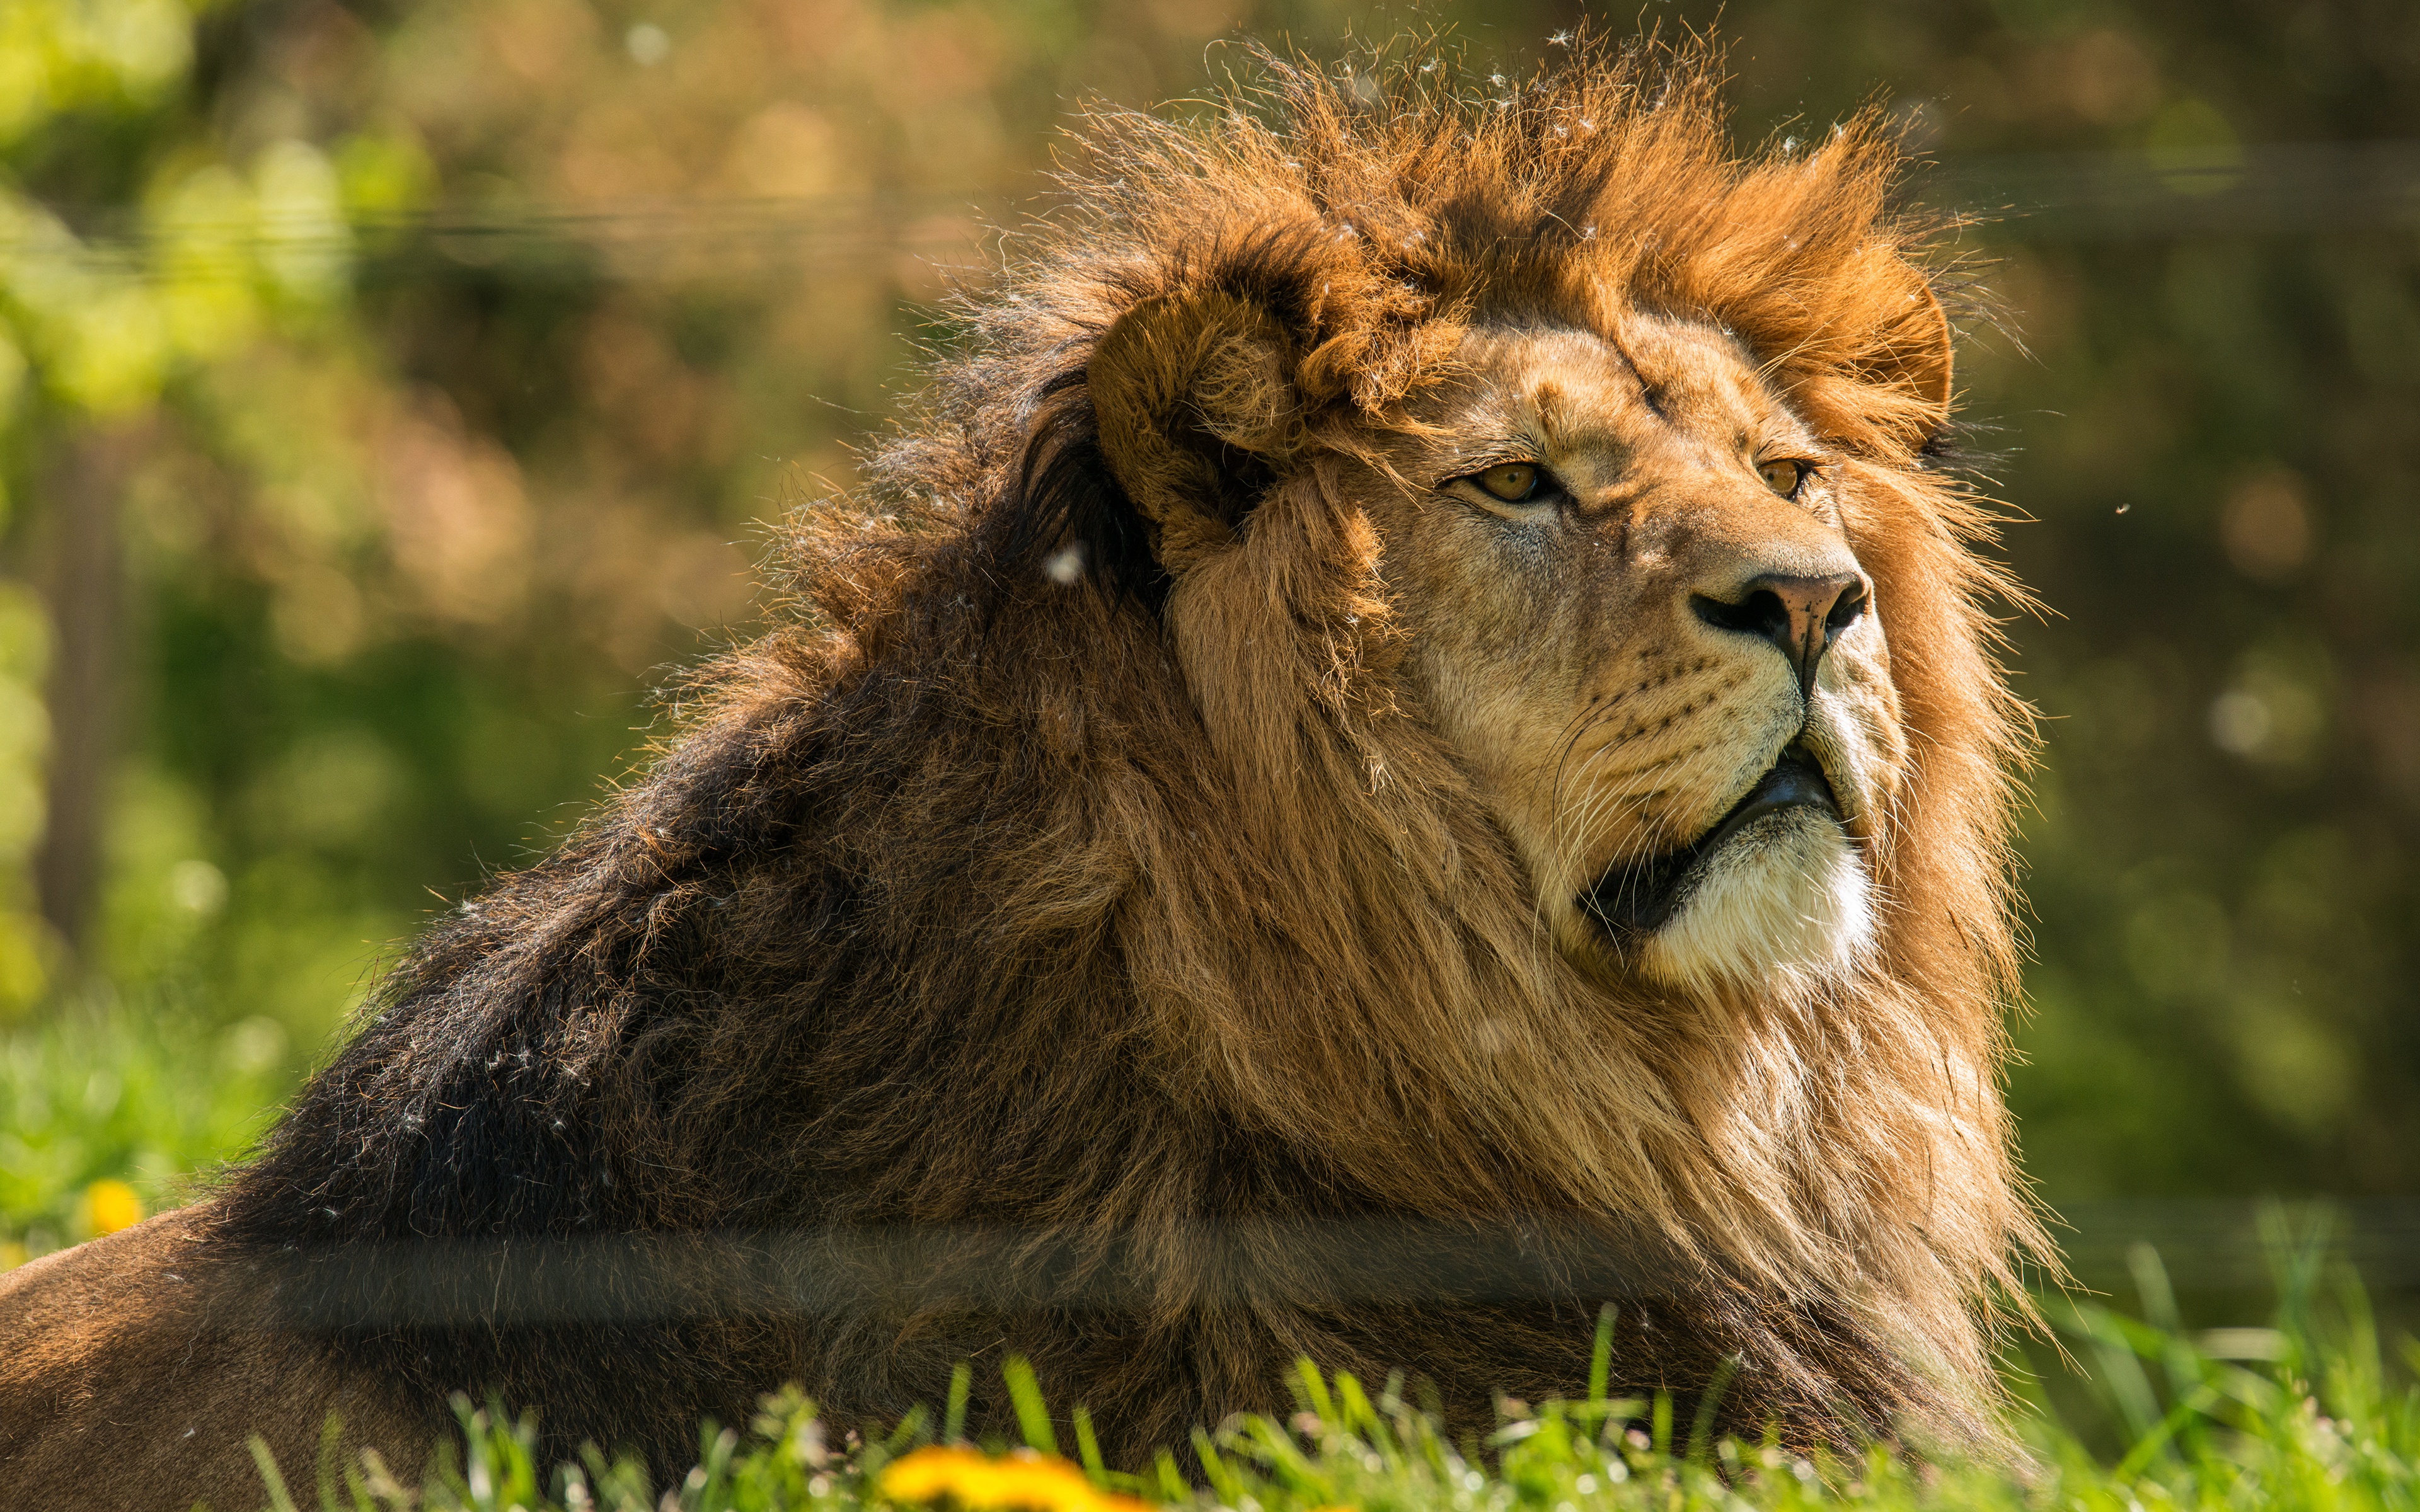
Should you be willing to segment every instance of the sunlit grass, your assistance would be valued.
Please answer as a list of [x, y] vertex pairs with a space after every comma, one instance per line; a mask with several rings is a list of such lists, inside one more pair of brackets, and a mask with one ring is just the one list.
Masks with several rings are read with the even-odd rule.
[[[702, 1425], [697, 1467], [675, 1487], [652, 1486], [639, 1467], [592, 1455], [568, 1466], [539, 1463], [533, 1423], [458, 1404], [463, 1428], [416, 1495], [370, 1464], [265, 1467], [263, 1505], [298, 1508], [657, 1512], [856, 1511], [876, 1506], [1122, 1512], [1137, 1500], [1233, 1512], [1605, 1512], [1829, 1507], [2244, 1512], [2269, 1508], [2420, 1509], [2420, 1398], [2407, 1383], [2420, 1352], [2404, 1343], [2399, 1377], [2352, 1277], [2331, 1266], [2319, 1232], [2293, 1230], [2281, 1211], [2267, 1220], [2279, 1302], [2261, 1326], [2186, 1330], [2156, 1254], [2138, 1247], [2133, 1261], [2137, 1318], [2087, 1298], [2049, 1297], [2043, 1308], [2079, 1375], [2055, 1396], [2011, 1361], [2021, 1408], [2017, 1427], [2037, 1469], [1912, 1462], [1878, 1451], [1855, 1461], [1801, 1458], [1767, 1443], [1712, 1443], [1668, 1397], [1511, 1404], [1487, 1443], [1452, 1443], [1392, 1388], [1303, 1370], [1290, 1420], [1242, 1419], [1204, 1432], [1137, 1476], [1103, 1465], [1084, 1412], [1053, 1420], [1042, 1383], [1020, 1360], [1005, 1366], [1022, 1443], [966, 1443], [960, 1430], [970, 1378], [964, 1371], [937, 1413], [917, 1412], [882, 1442], [832, 1441], [796, 1394], [768, 1399], [747, 1431]], [[265, 1018], [225, 1027], [121, 1006], [88, 1006], [52, 1021], [0, 1033], [0, 1266], [132, 1221], [188, 1194], [194, 1176], [241, 1155], [267, 1125], [294, 1077], [281, 1033]]]
[[[2273, 1356], [2252, 1364], [2218, 1357], [2192, 1337], [2086, 1304], [2063, 1305], [2062, 1331], [2102, 1363], [2106, 1409], [2145, 1427], [2115, 1466], [2087, 1454], [2074, 1427], [2036, 1409], [2018, 1422], [2034, 1468], [1916, 1461], [1876, 1449], [1856, 1459], [1798, 1457], [1768, 1443], [1710, 1442], [1664, 1398], [1506, 1403], [1499, 1427], [1485, 1442], [1453, 1443], [1390, 1386], [1373, 1394], [1352, 1377], [1302, 1368], [1290, 1419], [1243, 1418], [1192, 1438], [1191, 1459], [1206, 1484], [1188, 1485], [1171, 1455], [1140, 1475], [1103, 1468], [1083, 1413], [1072, 1416], [1081, 1464], [1060, 1458], [1030, 1371], [1007, 1363], [1027, 1443], [964, 1443], [954, 1409], [938, 1424], [920, 1411], [880, 1443], [829, 1442], [808, 1403], [793, 1393], [768, 1399], [747, 1436], [706, 1425], [697, 1466], [676, 1487], [653, 1487], [636, 1466], [588, 1454], [580, 1464], [546, 1467], [533, 1454], [534, 1426], [456, 1403], [462, 1427], [417, 1499], [370, 1467], [322, 1466], [317, 1505], [351, 1512], [525, 1508], [532, 1512], [772, 1512], [776, 1508], [843, 1512], [877, 1507], [1109, 1512], [1145, 1501], [1206, 1512], [1746, 1512], [1823, 1507], [2110, 1512], [2411, 1509], [2420, 1504], [2420, 1393], [2390, 1385], [2355, 1288], [2338, 1287], [2335, 1327], [2317, 1328], [2312, 1296], [2288, 1294], [2273, 1328], [2239, 1332], [2233, 1343]], [[310, 1504], [268, 1466], [279, 1512]]]

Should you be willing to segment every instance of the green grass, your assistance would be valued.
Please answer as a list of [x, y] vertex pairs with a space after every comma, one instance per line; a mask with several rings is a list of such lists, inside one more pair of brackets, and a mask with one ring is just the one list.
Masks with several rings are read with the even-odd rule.
[[[2222, 1331], [2214, 1343], [2274, 1357], [2249, 1364], [2214, 1353], [2203, 1343], [2086, 1304], [2060, 1304], [2062, 1334], [2105, 1370], [2102, 1409], [2143, 1428], [2115, 1465], [2086, 1451], [2082, 1435], [2032, 1398], [2017, 1424], [2036, 1464], [2029, 1475], [1993, 1465], [1924, 1464], [1875, 1450], [1860, 1459], [1799, 1458], [1768, 1443], [1714, 1443], [1676, 1414], [1668, 1398], [1506, 1404], [1499, 1429], [1485, 1443], [1453, 1443], [1394, 1394], [1304, 1367], [1291, 1420], [1243, 1419], [1194, 1441], [1210, 1485], [1187, 1489], [1169, 1458], [1144, 1477], [1102, 1473], [1080, 1413], [1075, 1427], [1094, 1484], [1103, 1490], [1213, 1512], [1305, 1512], [1338, 1506], [1381, 1512], [1673, 1512], [1817, 1508], [2245, 1512], [2305, 1508], [2342, 1512], [2420, 1507], [2420, 1392], [2392, 1388], [2354, 1288], [2337, 1288], [2335, 1326], [2319, 1328], [2310, 1296], [2289, 1296], [2273, 1328]], [[884, 1465], [938, 1435], [920, 1412], [884, 1443], [828, 1444], [807, 1402], [791, 1395], [768, 1399], [746, 1437], [706, 1425], [698, 1465], [677, 1487], [656, 1488], [630, 1463], [544, 1466], [532, 1456], [533, 1427], [457, 1403], [463, 1427], [417, 1500], [372, 1473], [324, 1465], [310, 1496], [295, 1498], [280, 1484], [269, 1505], [385, 1512], [405, 1508], [727, 1512], [845, 1511], [887, 1504], [878, 1485]], [[1029, 1443], [1050, 1448], [1047, 1420], [1022, 1411]], [[1109, 1512], [1105, 1500], [1051, 1505], [1048, 1512]], [[1020, 1398], [1034, 1389], [1014, 1360], [1007, 1370]]]
[[84, 1200], [96, 1180], [128, 1181], [149, 1211], [182, 1201], [199, 1178], [242, 1154], [270, 1124], [297, 1078], [286, 1031], [274, 1021], [257, 1016], [222, 1026], [178, 1011], [102, 999], [84, 1001], [50, 1018], [0, 1032], [0, 1267], [91, 1236]]
[[[2265, 1325], [2194, 1332], [2183, 1328], [2156, 1255], [2134, 1256], [2139, 1318], [2079, 1297], [2045, 1300], [2057, 1345], [2009, 1356], [2018, 1431], [2038, 1467], [2028, 1478], [1996, 1466], [1916, 1463], [1877, 1451], [1856, 1461], [1802, 1460], [1763, 1443], [1711, 1443], [1667, 1400], [1607, 1400], [1601, 1385], [1584, 1401], [1506, 1405], [1501, 1427], [1486, 1443], [1451, 1443], [1391, 1390], [1305, 1369], [1290, 1421], [1241, 1420], [1195, 1440], [1211, 1485], [1188, 1489], [1169, 1463], [1139, 1479], [1102, 1473], [1082, 1414], [1062, 1446], [1031, 1370], [1012, 1360], [1007, 1380], [1028, 1443], [1076, 1454], [1106, 1491], [1228, 1512], [1605, 1512], [1829, 1507], [2040, 1509], [2043, 1512], [2263, 1512], [2267, 1509], [2420, 1509], [2420, 1350], [2407, 1341], [2390, 1361], [2357, 1282], [2280, 1218], [2272, 1225], [2278, 1302]], [[150, 1205], [177, 1199], [195, 1175], [243, 1153], [296, 1077], [282, 1039], [261, 1019], [226, 1028], [120, 1008], [87, 1008], [46, 1024], [0, 1032], [0, 1264], [80, 1238], [80, 1204], [95, 1180], [128, 1180]], [[883, 1466], [923, 1443], [954, 1438], [967, 1391], [963, 1374], [938, 1415], [919, 1413], [883, 1443], [828, 1442], [802, 1398], [772, 1397], [744, 1432], [703, 1424], [698, 1466], [677, 1487], [655, 1487], [630, 1463], [539, 1464], [532, 1424], [458, 1403], [462, 1427], [416, 1497], [369, 1465], [266, 1466], [264, 1506], [282, 1509], [685, 1512], [850, 1511], [885, 1504], [877, 1485]], [[1106, 1507], [1057, 1505], [1047, 1512], [1107, 1512]]]

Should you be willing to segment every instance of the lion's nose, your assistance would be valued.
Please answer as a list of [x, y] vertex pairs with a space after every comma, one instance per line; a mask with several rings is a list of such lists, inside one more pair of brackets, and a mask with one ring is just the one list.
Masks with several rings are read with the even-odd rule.
[[1766, 574], [1747, 579], [1735, 602], [1700, 594], [1691, 594], [1690, 607], [1702, 622], [1721, 629], [1761, 637], [1778, 648], [1795, 670], [1803, 697], [1809, 696], [1820, 662], [1831, 641], [1861, 617], [1869, 606], [1870, 593], [1863, 579], [1854, 574], [1803, 576]]

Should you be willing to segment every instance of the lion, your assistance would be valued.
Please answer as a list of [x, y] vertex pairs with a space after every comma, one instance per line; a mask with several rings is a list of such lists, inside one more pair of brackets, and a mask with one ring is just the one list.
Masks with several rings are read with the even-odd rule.
[[1606, 1316], [1616, 1392], [1668, 1392], [1720, 1431], [1991, 1451], [2003, 1440], [1990, 1351], [2039, 1230], [2016, 1175], [1998, 1079], [2014, 964], [2008, 814], [2030, 730], [1994, 659], [1990, 509], [1947, 460], [1954, 339], [1939, 232], [1893, 208], [1896, 140], [1871, 111], [1807, 146], [1730, 147], [1711, 51], [1589, 43], [1522, 83], [1453, 84], [1435, 59], [1341, 70], [1267, 57], [1267, 86], [1193, 119], [1096, 116], [1063, 213], [1018, 241], [858, 498], [802, 509], [776, 552], [774, 627], [699, 674], [674, 739], [557, 851], [430, 927], [253, 1160], [195, 1205], [26, 1267], [0, 1285], [0, 1488], [55, 1505], [243, 1504], [257, 1492], [246, 1435], [306, 1465], [325, 1419], [409, 1475], [463, 1394], [535, 1412], [551, 1455], [591, 1442], [684, 1468], [702, 1417], [742, 1423], [761, 1392], [798, 1382], [837, 1429], [885, 1430], [974, 1362], [970, 1432], [1013, 1423], [998, 1364], [1024, 1356], [1056, 1412], [1085, 1408], [1110, 1460], [1132, 1465], [1236, 1412], [1283, 1410], [1297, 1358], [1413, 1392], [1459, 1428], [1488, 1423], [1498, 1400], [1578, 1396]]

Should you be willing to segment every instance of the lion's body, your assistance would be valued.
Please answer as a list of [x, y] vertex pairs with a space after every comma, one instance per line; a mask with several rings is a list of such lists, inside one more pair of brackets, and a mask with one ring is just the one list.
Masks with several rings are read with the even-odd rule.
[[[254, 1164], [189, 1220], [266, 1336], [226, 1410], [289, 1431], [352, 1396], [392, 1460], [458, 1389], [536, 1410], [557, 1450], [591, 1437], [681, 1464], [702, 1415], [742, 1421], [758, 1394], [795, 1380], [844, 1427], [893, 1420], [975, 1360], [978, 1420], [1004, 1421], [998, 1360], [1025, 1353], [1058, 1408], [1088, 1405], [1113, 1457], [1132, 1460], [1235, 1410], [1281, 1408], [1292, 1361], [1433, 1380], [1451, 1414], [1581, 1388], [1599, 1304], [1618, 1303], [1617, 1382], [1691, 1393], [1727, 1374], [1722, 1421], [1812, 1443], [1896, 1430], [1971, 1444], [1992, 1439], [1982, 1298], [2033, 1229], [2011, 1182], [1995, 1080], [2008, 944], [2001, 844], [2015, 714], [1984, 651], [1974, 504], [1916, 455], [1947, 415], [1940, 313], [1877, 213], [1889, 149], [1860, 131], [1797, 163], [1730, 164], [1700, 74], [1591, 56], [1506, 109], [1410, 100], [1366, 118], [1315, 76], [1290, 78], [1290, 128], [1118, 126], [1087, 212], [990, 303], [933, 409], [878, 461], [875, 511], [811, 513], [786, 563], [815, 609], [716, 667], [679, 742], [559, 853], [432, 928]], [[1822, 757], [1839, 821], [1790, 818], [1666, 902], [1703, 935], [1762, 936], [1724, 901], [1769, 853], [1838, 871], [1857, 916], [1810, 946], [1710, 945], [1679, 932], [1600, 933], [1572, 895], [1714, 824], [1787, 740]], [[1689, 619], [1687, 583], [1643, 608], [1621, 594], [1786, 536], [1797, 560], [1853, 552], [1878, 609], [1793, 682], [1769, 645]], [[1699, 731], [1661, 757], [1667, 785], [1590, 775], [1606, 814], [1568, 847], [1530, 727], [1560, 684], [1520, 636], [1522, 593], [1561, 657], [1575, 698], [1634, 700], [1591, 750]], [[1501, 393], [1583, 487], [1558, 524], [1500, 519], [1404, 482]], [[62, 1325], [0, 1283], [0, 1488], [43, 1484], [63, 1441], [124, 1410], [107, 1385], [63, 1396], [36, 1354]], [[1804, 508], [1738, 492], [1720, 455], [1733, 425], [1787, 433], [1823, 465]], [[101, 1248], [51, 1262], [147, 1288], [169, 1261]], [[157, 1351], [195, 1332], [188, 1313], [136, 1300], [123, 1326]]]
[[390, 1383], [351, 1367], [318, 1339], [282, 1326], [250, 1257], [212, 1244], [208, 1208], [166, 1213], [126, 1231], [30, 1263], [0, 1278], [0, 1337], [8, 1347], [0, 1371], [0, 1484], [8, 1504], [63, 1512], [123, 1512], [130, 1508], [186, 1508], [204, 1496], [219, 1508], [250, 1508], [265, 1500], [249, 1442], [256, 1435], [304, 1485], [319, 1457], [322, 1422], [332, 1412], [346, 1423], [352, 1448], [376, 1448], [409, 1470], [428, 1440], [426, 1413], [399, 1401]]

